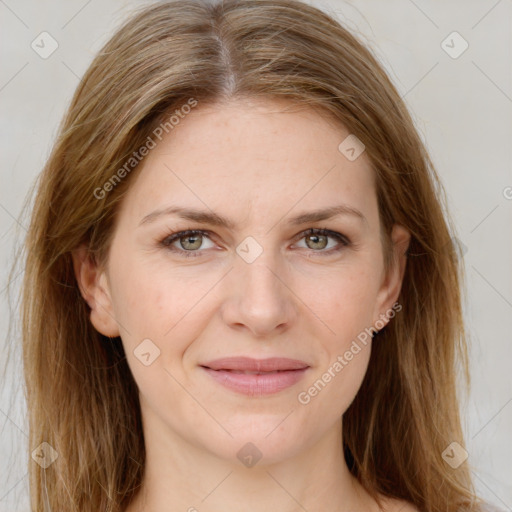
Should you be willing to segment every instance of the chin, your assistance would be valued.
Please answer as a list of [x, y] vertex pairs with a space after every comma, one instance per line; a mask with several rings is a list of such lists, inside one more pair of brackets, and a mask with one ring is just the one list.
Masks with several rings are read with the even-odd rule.
[[291, 418], [286, 418], [286, 414], [271, 415], [264, 419], [247, 418], [236, 422], [236, 428], [232, 423], [227, 428], [233, 437], [221, 434], [214, 439], [210, 436], [205, 441], [204, 447], [217, 457], [233, 463], [241, 464], [247, 467], [262, 466], [275, 464], [295, 456], [306, 448], [306, 444], [313, 444], [314, 440], [306, 441], [304, 429], [293, 428], [291, 424], [287, 423]]

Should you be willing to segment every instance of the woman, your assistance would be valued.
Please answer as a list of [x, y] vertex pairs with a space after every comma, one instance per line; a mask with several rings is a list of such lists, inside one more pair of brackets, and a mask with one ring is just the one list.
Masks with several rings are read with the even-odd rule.
[[146, 6], [119, 29], [94, 60], [77, 89], [40, 182], [26, 244], [23, 308], [23, 346], [32, 453], [30, 480], [33, 510], [101, 511], [226, 510], [488, 511], [474, 492], [460, 422], [455, 381], [458, 361], [468, 373], [460, 300], [460, 270], [443, 205], [440, 183], [402, 100], [374, 56], [339, 23], [317, 9], [297, 1], [251, 0], [210, 4], [187, 0]]

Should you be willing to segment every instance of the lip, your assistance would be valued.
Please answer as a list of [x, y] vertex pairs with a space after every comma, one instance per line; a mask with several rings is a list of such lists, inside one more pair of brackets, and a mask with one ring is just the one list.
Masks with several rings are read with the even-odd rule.
[[247, 357], [230, 357], [216, 360], [200, 365], [203, 370], [219, 383], [228, 388], [242, 394], [253, 396], [267, 395], [279, 392], [295, 384], [302, 378], [310, 365], [301, 360], [278, 357], [263, 359], [255, 359]]
[[307, 363], [300, 360], [281, 357], [276, 357], [261, 359], [250, 358], [250, 357], [239, 356], [237, 357], [229, 357], [213, 360], [203, 364], [201, 366], [207, 367], [213, 370], [234, 370], [241, 371], [264, 372], [292, 370], [297, 370], [309, 367]]

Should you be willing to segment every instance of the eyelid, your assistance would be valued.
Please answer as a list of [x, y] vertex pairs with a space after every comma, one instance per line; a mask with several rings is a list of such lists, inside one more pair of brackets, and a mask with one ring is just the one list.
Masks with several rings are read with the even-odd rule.
[[[201, 249], [190, 251], [174, 248], [171, 244], [187, 236], [201, 235], [207, 238], [213, 242], [212, 238], [213, 232], [199, 228], [197, 229], [188, 229], [176, 231], [167, 234], [164, 238], [159, 240], [159, 245], [179, 255], [186, 257], [194, 257], [201, 256], [205, 249]], [[325, 228], [309, 228], [299, 233], [294, 237], [294, 241], [301, 240], [307, 236], [316, 234], [337, 240], [340, 245], [325, 251], [321, 250], [316, 251], [311, 249], [310, 252], [317, 253], [321, 256], [328, 255], [339, 252], [346, 247], [352, 245], [351, 240], [345, 235], [336, 231]]]

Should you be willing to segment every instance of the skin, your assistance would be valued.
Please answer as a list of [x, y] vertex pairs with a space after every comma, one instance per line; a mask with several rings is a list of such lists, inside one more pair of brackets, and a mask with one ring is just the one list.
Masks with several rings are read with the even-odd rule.
[[[311, 386], [350, 346], [355, 337], [385, 315], [397, 300], [403, 278], [410, 233], [396, 224], [392, 233], [394, 264], [385, 272], [374, 176], [366, 153], [350, 162], [337, 148], [350, 132], [310, 109], [289, 109], [290, 103], [246, 99], [215, 106], [197, 106], [145, 158], [142, 169], [138, 169], [123, 200], [105, 269], [94, 264], [83, 246], [73, 253], [77, 281], [91, 309], [91, 323], [105, 336], [121, 336], [128, 362], [139, 389], [147, 456], [145, 477], [140, 491], [129, 506], [127, 512], [206, 511], [376, 511], [380, 509], [349, 472], [342, 454], [342, 417], [360, 387], [368, 366], [372, 340], [306, 405], [299, 403], [297, 395]], [[260, 358], [279, 356], [303, 360], [310, 366], [302, 380], [288, 389], [262, 397], [241, 395], [218, 384], [199, 365], [216, 358], [236, 355]], [[181, 219], [176, 215], [161, 216], [140, 225], [146, 214], [173, 205], [192, 207], [225, 216], [235, 223], [233, 229]], [[203, 229], [211, 233], [191, 247], [200, 256], [187, 258], [158, 243], [171, 233], [187, 229]], [[296, 214], [342, 203], [358, 209], [364, 216], [344, 215], [291, 227], [285, 222]], [[133, 352], [144, 339], [149, 339], [161, 352], [151, 364], [145, 366]], [[251, 264], [238, 255], [235, 249], [248, 237], [253, 237], [263, 251]], [[352, 243], [345, 247], [333, 237], [316, 239], [300, 234], [308, 228], [326, 228], [345, 235]], [[254, 443], [263, 456], [253, 467], [245, 467], [236, 454], [248, 442]], [[417, 510], [407, 503], [387, 499], [384, 510]], [[173, 248], [186, 252], [187, 236], [173, 242]]]

